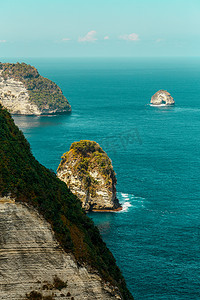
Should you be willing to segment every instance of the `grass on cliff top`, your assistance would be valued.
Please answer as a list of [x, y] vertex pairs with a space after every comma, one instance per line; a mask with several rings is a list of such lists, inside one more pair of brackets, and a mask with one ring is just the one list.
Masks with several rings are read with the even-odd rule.
[[65, 183], [59, 180], [55, 174], [40, 164], [34, 157], [31, 152], [29, 144], [22, 133], [15, 124], [9, 113], [0, 105], [0, 196], [5, 196], [9, 195], [15, 197], [16, 201], [27, 203], [34, 206], [39, 212], [51, 225], [57, 239], [65, 250], [73, 253], [77, 260], [82, 264], [86, 263], [97, 269], [103, 278], [118, 287], [125, 300], [134, 299], [128, 290], [124, 279], [118, 267], [112, 254], [106, 246], [101, 237], [98, 229], [90, 218], [83, 212], [79, 199], [70, 192]]
[[97, 152], [101, 153], [105, 153], [101, 147], [100, 148], [99, 144], [94, 141], [86, 140], [80, 140], [82, 141], [72, 143], [70, 150], [74, 149], [73, 150], [78, 154], [81, 154], [83, 156], [87, 156], [92, 153]]
[[62, 167], [66, 162], [70, 162], [72, 158], [76, 160], [76, 164], [74, 166], [74, 172], [78, 172], [79, 176], [83, 181], [84, 186], [85, 190], [87, 190], [92, 193], [95, 194], [96, 187], [98, 184], [96, 180], [91, 176], [90, 172], [97, 168], [99, 172], [104, 178], [105, 182], [107, 186], [112, 186], [112, 184], [116, 184], [117, 180], [116, 179], [116, 175], [113, 169], [111, 160], [110, 159], [100, 146], [99, 144], [94, 141], [86, 140], [80, 140], [82, 141], [72, 143], [71, 148], [70, 146], [70, 151], [65, 153], [62, 157], [61, 163], [57, 170], [62, 169]]
[[11, 78], [23, 82], [28, 91], [30, 98], [30, 102], [37, 105], [41, 110], [50, 109], [55, 110], [53, 109], [65, 110], [69, 111], [71, 108], [67, 100], [60, 89], [57, 84], [46, 78], [40, 75], [35, 67], [22, 63], [10, 64], [12, 63], [0, 63], [0, 70], [2, 70], [2, 75], [4, 79]]

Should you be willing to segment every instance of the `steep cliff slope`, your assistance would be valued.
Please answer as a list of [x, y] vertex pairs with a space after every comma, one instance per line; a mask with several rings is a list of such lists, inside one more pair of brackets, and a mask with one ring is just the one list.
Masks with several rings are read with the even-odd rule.
[[[0, 204], [1, 218], [0, 243], [1, 247], [0, 256], [0, 299], [16, 299], [20, 293], [20, 299], [54, 299], [53, 295], [45, 294], [43, 290], [50, 289], [56, 293], [63, 289], [63, 299], [68, 299], [66, 292], [70, 293], [74, 299], [119, 299], [133, 299], [127, 288], [123, 277], [119, 269], [116, 265], [115, 259], [102, 240], [98, 230], [82, 210], [80, 200], [70, 192], [65, 183], [61, 181], [51, 172], [37, 162], [31, 153], [29, 144], [24, 137], [22, 133], [15, 125], [9, 113], [0, 106]], [[40, 298], [34, 298], [38, 294]], [[49, 296], [53, 298], [43, 298]]]
[[27, 206], [6, 198], [0, 198], [0, 256], [1, 260], [0, 265], [0, 300], [16, 299], [34, 299], [34, 295], [40, 299], [47, 297], [58, 300], [65, 299], [100, 299], [104, 300], [115, 299], [122, 299], [111, 285], [102, 281], [101, 277], [97, 273], [83, 266], [78, 266], [73, 257], [70, 253], [65, 253], [59, 245], [55, 238], [49, 223], [37, 213], [37, 211]]
[[72, 192], [77, 196], [78, 196], [82, 203], [82, 207], [86, 210], [101, 211], [118, 210], [122, 209], [116, 196], [116, 185], [117, 181], [115, 172], [114, 172], [111, 160], [99, 145], [95, 141], [82, 140], [72, 144], [69, 151], [63, 154], [62, 159], [57, 171], [58, 177], [65, 182]]
[[41, 76], [35, 68], [31, 66], [24, 63], [11, 64], [9, 63], [0, 63], [0, 103], [6, 108], [13, 114], [34, 115], [48, 114], [63, 113], [71, 111], [71, 107], [67, 100], [64, 96], [61, 90], [55, 83], [48, 79]]

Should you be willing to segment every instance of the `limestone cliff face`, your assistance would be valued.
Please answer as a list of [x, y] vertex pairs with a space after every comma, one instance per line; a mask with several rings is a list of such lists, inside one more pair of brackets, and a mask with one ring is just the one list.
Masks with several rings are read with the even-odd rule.
[[116, 186], [117, 180], [110, 160], [107, 155], [96, 142], [88, 141], [80, 141], [72, 144], [69, 152], [65, 153], [62, 157], [62, 159], [57, 171], [57, 176], [66, 183], [71, 190], [82, 202], [82, 206], [86, 211], [91, 210], [95, 211], [98, 210], [120, 210], [121, 207], [116, 196]]
[[160, 90], [154, 94], [151, 99], [151, 102], [149, 102], [153, 105], [174, 105], [175, 103], [174, 99], [172, 97], [169, 92], [168, 92], [165, 90]]
[[6, 108], [13, 114], [30, 115], [39, 115], [43, 113], [41, 112], [37, 106], [37, 105], [30, 103], [28, 91], [22, 82], [9, 78], [5, 80], [1, 75], [0, 77], [0, 103]]
[[78, 300], [83, 299], [94, 300], [96, 299], [101, 300], [122, 299], [118, 289], [103, 281], [99, 275], [87, 266], [78, 266], [73, 256], [69, 253], [64, 252], [56, 240], [50, 225], [36, 210], [27, 205], [18, 203], [8, 197], [0, 198], [0, 300], [45, 299], [52, 300], [71, 299]]
[[11, 114], [30, 115], [55, 114], [60, 113], [65, 113], [71, 111], [71, 107], [67, 100], [64, 96], [61, 90], [55, 83], [48, 79], [41, 76], [35, 68], [29, 65], [24, 64], [26, 63], [18, 64], [0, 63], [0, 102]]

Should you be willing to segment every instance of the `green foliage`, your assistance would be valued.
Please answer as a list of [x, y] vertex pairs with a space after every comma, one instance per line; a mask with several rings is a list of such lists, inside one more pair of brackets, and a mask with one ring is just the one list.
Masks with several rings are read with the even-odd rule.
[[67, 100], [64, 96], [61, 90], [55, 83], [48, 79], [43, 77], [38, 73], [37, 69], [31, 66], [24, 63], [11, 64], [9, 63], [0, 63], [0, 70], [3, 70], [2, 75], [5, 80], [10, 77], [23, 82], [28, 91], [30, 98], [30, 102], [37, 105], [41, 110], [52, 109], [52, 110], [59, 109], [60, 111], [71, 110], [71, 108]]
[[61, 167], [70, 156], [73, 150], [74, 156], [73, 156], [77, 161], [75, 166], [75, 170], [78, 171], [79, 176], [82, 180], [85, 190], [87, 190], [91, 193], [92, 197], [95, 197], [96, 193], [95, 194], [98, 183], [90, 174], [90, 171], [93, 171], [96, 167], [100, 173], [104, 176], [105, 182], [107, 186], [112, 185], [112, 183], [116, 184], [116, 178], [115, 173], [113, 169], [111, 161], [107, 155], [99, 145], [99, 144], [93, 141], [85, 140], [80, 140], [82, 141], [72, 143], [71, 148], [70, 146], [70, 151], [63, 155], [62, 160], [60, 166]]
[[82, 159], [76, 164], [76, 168], [80, 174], [81, 176], [82, 172], [84, 174], [87, 172], [89, 164], [89, 159], [87, 158], [82, 157]]
[[97, 165], [98, 165], [99, 169], [104, 176], [108, 177], [111, 176], [114, 180], [115, 174], [113, 170], [111, 161], [105, 152], [101, 152], [95, 151], [92, 155], [93, 160], [96, 161]]
[[70, 150], [72, 150], [72, 149], [78, 154], [80, 154], [84, 156], [88, 156], [87, 155], [97, 151], [103, 153], [104, 151], [102, 149], [96, 142], [87, 140], [80, 140], [82, 141], [72, 143]]
[[[38, 211], [51, 225], [57, 239], [65, 250], [73, 253], [77, 260], [81, 263], [86, 262], [99, 271], [102, 277], [118, 287], [124, 298], [128, 300], [133, 299], [127, 288], [123, 277], [119, 269], [116, 265], [115, 260], [112, 254], [108, 249], [102, 239], [98, 230], [91, 219], [83, 212], [79, 199], [70, 192], [65, 183], [59, 180], [54, 173], [43, 166], [35, 159], [30, 150], [30, 145], [24, 137], [22, 133], [15, 124], [9, 113], [0, 106], [0, 196], [5, 196], [10, 195], [18, 201], [27, 203], [35, 207]], [[82, 165], [87, 166], [86, 160]]]

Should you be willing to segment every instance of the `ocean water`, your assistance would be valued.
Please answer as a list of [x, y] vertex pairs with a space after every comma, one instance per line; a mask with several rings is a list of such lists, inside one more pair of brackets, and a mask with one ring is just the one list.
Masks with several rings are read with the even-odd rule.
[[[200, 58], [185, 58], [93, 59], [24, 59], [24, 61], [37, 67], [40, 73], [54, 81], [60, 86], [72, 106], [73, 113], [67, 115], [35, 117], [25, 116], [14, 116], [15, 121], [22, 130], [30, 143], [33, 153], [39, 161], [47, 167], [56, 171], [62, 154], [68, 150], [72, 142], [87, 139], [97, 141], [112, 159], [118, 182], [117, 187], [118, 197], [123, 206], [123, 211], [116, 213], [93, 213], [89, 214], [99, 228], [104, 240], [113, 253], [130, 289], [136, 300], [155, 299], [200, 299], [200, 146]], [[176, 103], [175, 107], [151, 107], [149, 104], [151, 96], [159, 89], [165, 89], [170, 92]]]

